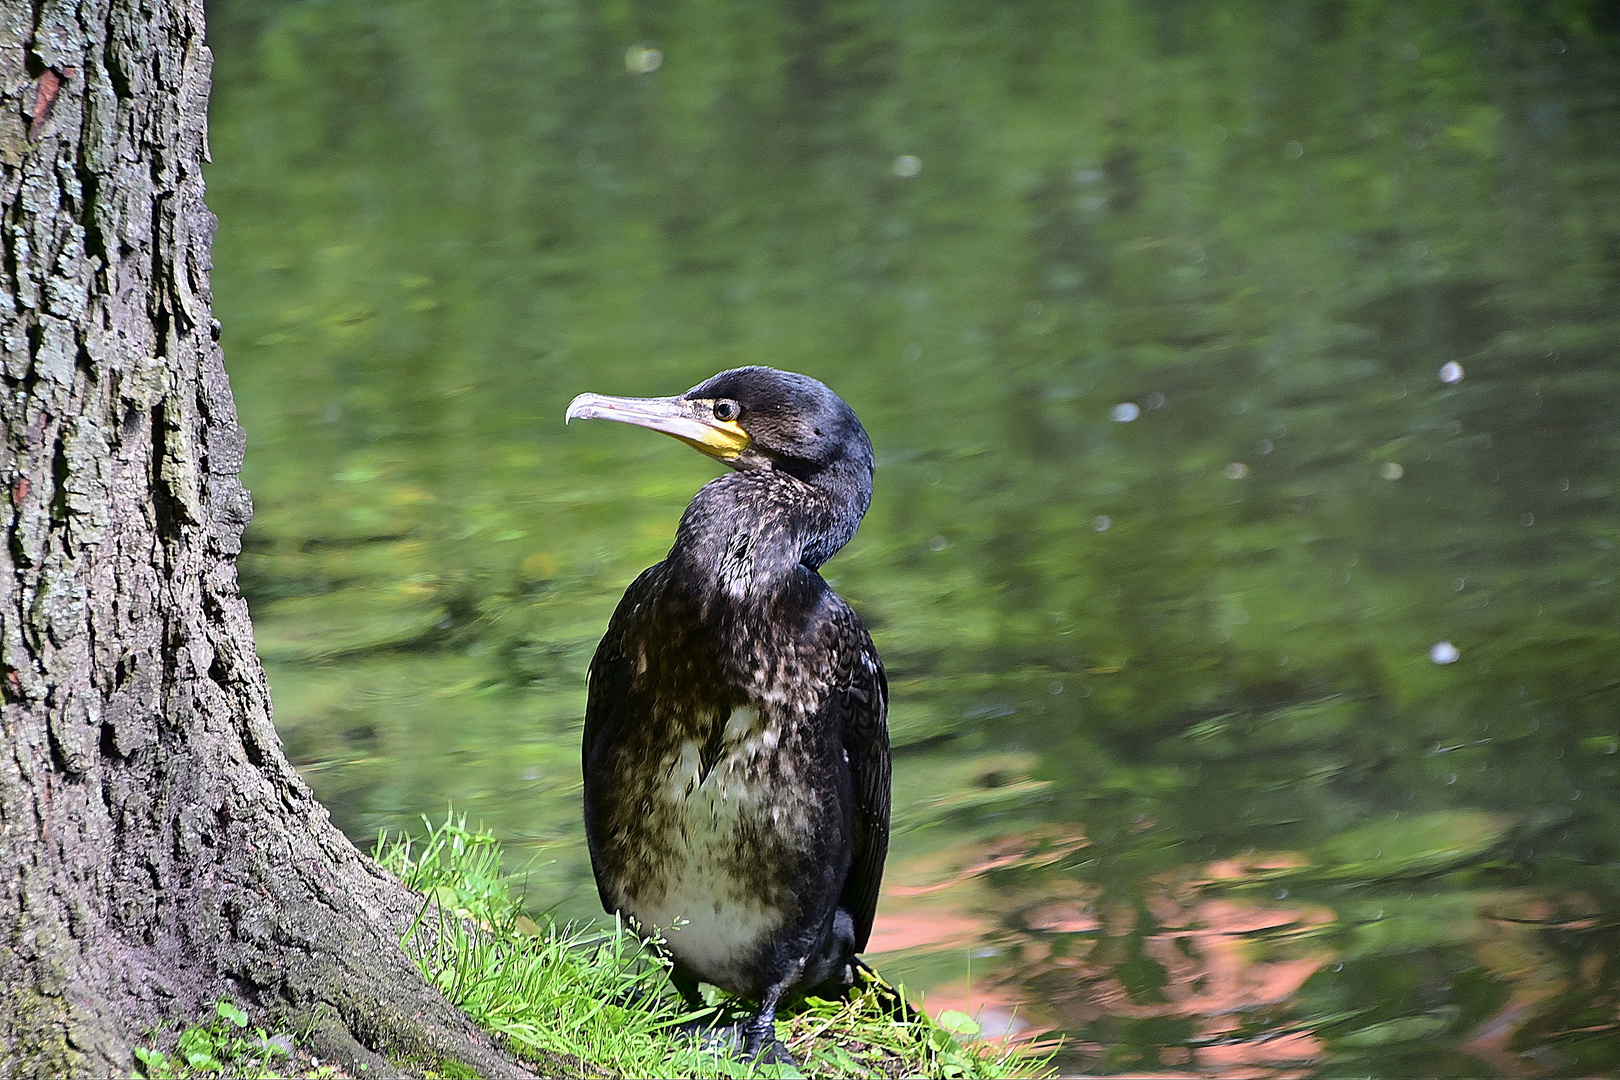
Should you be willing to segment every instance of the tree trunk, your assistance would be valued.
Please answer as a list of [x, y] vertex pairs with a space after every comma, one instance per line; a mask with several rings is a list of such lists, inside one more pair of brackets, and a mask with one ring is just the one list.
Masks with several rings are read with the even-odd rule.
[[377, 1074], [457, 1060], [485, 1075], [520, 1072], [427, 984], [396, 944], [414, 899], [339, 833], [282, 755], [234, 566], [251, 503], [237, 476], [245, 453], [210, 309], [209, 250], [215, 222], [202, 200], [211, 55], [204, 45], [202, 0], [0, 0], [0, 411], [5, 441], [0, 447], [0, 694], [0, 1076], [128, 1074], [135, 1042], [162, 1021], [197, 1018], [214, 998], [227, 994], [310, 1031], [318, 1049]]

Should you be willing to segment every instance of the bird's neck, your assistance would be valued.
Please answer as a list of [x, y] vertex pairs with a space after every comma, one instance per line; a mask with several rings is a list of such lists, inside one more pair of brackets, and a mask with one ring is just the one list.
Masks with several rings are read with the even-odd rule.
[[727, 474], [705, 485], [688, 506], [669, 557], [690, 579], [711, 582], [736, 600], [768, 594], [776, 584], [797, 573], [800, 567], [819, 568], [852, 538], [869, 501], [870, 483], [832, 475], [814, 484], [774, 469]]

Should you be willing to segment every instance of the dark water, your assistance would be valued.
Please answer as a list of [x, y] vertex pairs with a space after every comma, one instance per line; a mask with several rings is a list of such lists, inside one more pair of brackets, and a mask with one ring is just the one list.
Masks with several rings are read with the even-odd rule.
[[860, 412], [880, 452], [877, 497], [860, 534], [827, 574], [867, 619], [892, 673], [896, 834], [874, 948], [878, 966], [939, 1006], [983, 1008], [988, 1027], [1062, 1033], [1066, 1067], [1104, 1073], [1257, 1075], [1590, 1075], [1620, 1072], [1620, 558], [1620, 14], [1600, 3], [783, 2], [583, 3], [542, 0], [223, 0], [210, 6], [217, 63], [210, 198], [221, 219], [214, 280], [258, 508], [241, 564], [288, 749], [343, 827], [359, 839], [454, 805], [510, 840], [537, 908], [583, 917], [598, 910], [580, 840], [577, 741], [587, 659], [623, 586], [666, 549], [684, 502], [715, 468], [673, 441], [615, 425], [561, 425], [574, 393], [673, 394], [726, 366], [765, 362], [822, 377]]

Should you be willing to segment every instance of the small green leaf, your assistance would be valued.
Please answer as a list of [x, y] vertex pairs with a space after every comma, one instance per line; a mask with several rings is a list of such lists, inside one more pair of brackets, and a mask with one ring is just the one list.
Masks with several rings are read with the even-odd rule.
[[973, 1018], [958, 1010], [945, 1010], [937, 1018], [938, 1025], [955, 1034], [963, 1036], [975, 1036], [981, 1033], [981, 1027]]
[[246, 1026], [248, 1020], [247, 1013], [226, 1000], [220, 1000], [216, 1006], [217, 1014], [238, 1028]]
[[193, 1052], [201, 1052], [211, 1054], [214, 1048], [214, 1038], [207, 1029], [193, 1027], [182, 1033], [178, 1041], [179, 1050], [188, 1055]]
[[138, 1048], [133, 1052], [140, 1065], [140, 1074], [149, 1080], [156, 1080], [166, 1072], [168, 1064], [167, 1056], [159, 1051], [147, 1048]]
[[198, 1048], [185, 1051], [185, 1057], [188, 1063], [195, 1069], [217, 1072], [222, 1071], [222, 1065], [208, 1049]]

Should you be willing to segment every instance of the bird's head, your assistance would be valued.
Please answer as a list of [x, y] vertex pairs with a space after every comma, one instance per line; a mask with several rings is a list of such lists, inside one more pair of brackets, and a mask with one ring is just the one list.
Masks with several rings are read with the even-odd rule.
[[873, 468], [872, 445], [853, 411], [823, 383], [807, 376], [766, 367], [744, 367], [721, 372], [681, 395], [664, 398], [625, 398], [586, 393], [572, 399], [564, 422], [577, 418], [611, 419], [664, 432], [738, 470], [777, 469], [814, 484], [822, 475], [864, 475], [868, 492]]

